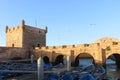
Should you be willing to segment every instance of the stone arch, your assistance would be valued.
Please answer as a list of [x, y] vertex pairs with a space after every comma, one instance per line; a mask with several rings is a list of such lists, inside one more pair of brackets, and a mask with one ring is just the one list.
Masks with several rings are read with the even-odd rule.
[[84, 51], [76, 51], [74, 55], [74, 61], [76, 57], [81, 54], [85, 54], [84, 53], [89, 55], [93, 57], [94, 61], [95, 59], [96, 55], [95, 57], [95, 52], [91, 52], [88, 50]]
[[60, 64], [58, 63], [63, 63], [64, 59], [64, 55], [62, 54], [60, 54], [55, 58], [54, 65]]
[[120, 53], [112, 53], [108, 55], [107, 54], [106, 61], [112, 54], [115, 58], [115, 61], [118, 68], [120, 68]]
[[52, 55], [52, 53], [53, 52], [49, 51], [45, 50], [47, 51], [39, 51], [38, 53], [41, 57], [42, 55], [42, 58], [46, 56], [50, 59]]
[[66, 54], [63, 50], [63, 52], [56, 51], [52, 51], [52, 62], [55, 62], [55, 60], [59, 55], [63, 55], [65, 58]]
[[120, 53], [116, 52], [112, 53], [108, 53], [106, 56], [106, 59], [108, 59], [111, 55], [115, 55], [116, 54], [120, 55]]
[[49, 57], [48, 56], [44, 56], [43, 59], [44, 63], [46, 64], [50, 63]]
[[[81, 56], [81, 58], [92, 58], [93, 59], [93, 63], [94, 63], [94, 58], [93, 55], [91, 55], [90, 53], [85, 53], [83, 52], [78, 54], [78, 55], [76, 55], [76, 57], [75, 57], [75, 61], [74, 61], [75, 63], [74, 66], [78, 66], [79, 65], [79, 59], [80, 59], [80, 56]], [[82, 56], [81, 55], [82, 55]]]

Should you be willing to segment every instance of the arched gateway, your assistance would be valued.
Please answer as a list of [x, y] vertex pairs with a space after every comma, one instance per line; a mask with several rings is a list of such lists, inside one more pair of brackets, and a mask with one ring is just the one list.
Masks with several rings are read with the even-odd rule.
[[[35, 47], [34, 51], [34, 55], [35, 55], [37, 59], [40, 56], [44, 57], [45, 56], [49, 57], [50, 61], [53, 62], [54, 62], [57, 56], [59, 55], [63, 55], [64, 57], [65, 59], [67, 55], [71, 56], [71, 60], [73, 64], [75, 62], [75, 58], [82, 53], [86, 53], [92, 56], [94, 60], [96, 65], [104, 65], [106, 64], [106, 60], [110, 55], [115, 54], [115, 53], [120, 54], [120, 44], [119, 40], [115, 39], [116, 38], [112, 38], [104, 37], [106, 38], [102, 38], [98, 40], [93, 43], [89, 44], [85, 44], [71, 45], [55, 46], [38, 47]], [[117, 63], [119, 62], [120, 64], [120, 55], [117, 55]], [[85, 55], [83, 56], [88, 56], [86, 55]], [[120, 65], [119, 63], [118, 65]]]

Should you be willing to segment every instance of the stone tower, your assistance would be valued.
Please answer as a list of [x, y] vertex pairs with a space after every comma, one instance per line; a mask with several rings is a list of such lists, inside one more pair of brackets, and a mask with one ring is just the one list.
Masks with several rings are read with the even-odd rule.
[[7, 25], [6, 27], [6, 31], [5, 29], [6, 33], [6, 47], [15, 47], [28, 48], [26, 49], [32, 48], [36, 46], [42, 47], [40, 46], [46, 46], [46, 39], [47, 27], [44, 28], [46, 29], [41, 29], [37, 28], [27, 25], [25, 25], [25, 21], [23, 20], [22, 20], [20, 25], [12, 28], [10, 29]]

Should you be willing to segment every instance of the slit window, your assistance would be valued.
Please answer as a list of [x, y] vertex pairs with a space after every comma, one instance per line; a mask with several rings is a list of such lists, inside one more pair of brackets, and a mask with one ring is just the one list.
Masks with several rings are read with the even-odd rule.
[[12, 47], [14, 47], [14, 44], [12, 44]]
[[40, 47], [40, 44], [37, 44], [37, 47]]

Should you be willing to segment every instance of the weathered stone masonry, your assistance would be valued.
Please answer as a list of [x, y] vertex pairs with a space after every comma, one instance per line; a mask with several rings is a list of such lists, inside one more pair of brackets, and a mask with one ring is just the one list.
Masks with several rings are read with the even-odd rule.
[[41, 46], [46, 46], [46, 39], [47, 27], [46, 27], [43, 29], [36, 28], [28, 25], [26, 25], [24, 20], [22, 20], [20, 25], [16, 26], [12, 28], [9, 28], [7, 25], [5, 30], [6, 34], [6, 47], [0, 47], [0, 59], [11, 59], [15, 57], [20, 57], [26, 59], [24, 58], [29, 58], [31, 54], [32, 50], [30, 49], [32, 49], [36, 46], [43, 47]]
[[12, 28], [10, 29], [7, 25], [6, 28], [6, 47], [0, 47], [0, 59], [6, 59], [4, 58], [10, 59], [15, 57], [28, 58], [32, 54], [34, 54], [36, 59], [37, 59], [41, 56], [43, 57], [47, 56], [50, 60], [50, 62], [54, 62], [56, 58], [60, 55], [63, 55], [65, 60], [67, 55], [71, 56], [71, 61], [73, 64], [78, 56], [79, 58], [79, 55], [84, 54], [82, 57], [89, 57], [89, 56], [85, 54], [88, 54], [94, 59], [96, 65], [104, 65], [106, 64], [106, 60], [109, 56], [113, 55], [115, 56], [118, 67], [120, 67], [120, 41], [114, 38], [107, 38], [109, 37], [102, 38], [98, 40], [93, 43], [89, 44], [84, 44], [72, 45], [54, 46], [46, 46], [46, 39], [47, 27], [46, 27], [43, 29], [36, 28], [28, 25], [26, 25], [24, 20], [22, 20], [21, 24], [18, 26]]
[[9, 29], [7, 25], [6, 27], [6, 47], [16, 47], [25, 48], [29, 49], [29, 48], [37, 46], [42, 46], [40, 47], [45, 46], [46, 46], [46, 39], [47, 27], [44, 28], [46, 29], [41, 29], [37, 28], [27, 25], [25, 25], [25, 21], [23, 19], [21, 23], [19, 26], [14, 27], [10, 29]]
[[88, 54], [92, 56], [94, 60], [96, 65], [104, 65], [106, 64], [106, 60], [109, 56], [113, 55], [115, 56], [118, 67], [120, 66], [120, 55], [117, 54], [120, 54], [120, 44], [119, 40], [115, 39], [116, 38], [112, 38], [104, 37], [106, 38], [102, 38], [98, 40], [93, 43], [89, 44], [85, 44], [73, 45], [55, 46], [51, 46], [41, 47], [36, 47], [34, 51], [34, 55], [35, 55], [37, 59], [40, 56], [44, 57], [45, 56], [49, 57], [50, 61], [53, 62], [54, 62], [57, 56], [62, 55], [67, 56], [67, 55], [71, 56], [72, 63], [74, 63], [76, 58], [80, 55], [83, 54], [87, 53]]

